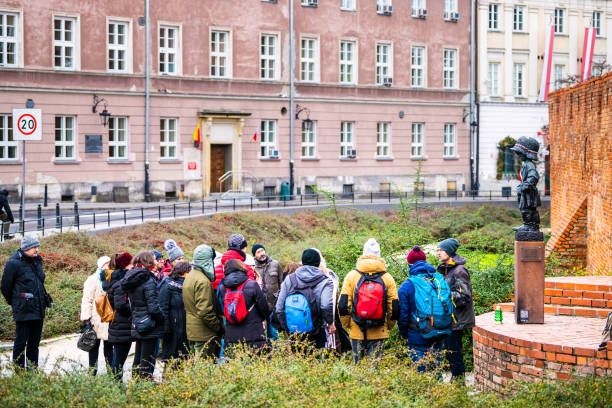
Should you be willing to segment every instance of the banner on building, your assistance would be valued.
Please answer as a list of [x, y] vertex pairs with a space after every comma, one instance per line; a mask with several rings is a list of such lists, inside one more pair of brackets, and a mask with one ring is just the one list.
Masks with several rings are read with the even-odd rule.
[[596, 35], [596, 29], [592, 27], [585, 28], [585, 33], [583, 51], [582, 60], [581, 81], [585, 81], [589, 79], [591, 75], [591, 71], [593, 58], [594, 47]]
[[546, 40], [545, 47], [543, 70], [542, 68], [541, 84], [539, 96], [539, 101], [547, 101], [550, 87], [550, 83], [552, 60], [552, 56], [554, 41], [554, 25], [548, 25], [546, 33]]

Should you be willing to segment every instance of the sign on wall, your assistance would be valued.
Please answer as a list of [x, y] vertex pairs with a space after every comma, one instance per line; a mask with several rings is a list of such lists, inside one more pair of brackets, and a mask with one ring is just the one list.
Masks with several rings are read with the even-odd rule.
[[85, 135], [85, 153], [103, 153], [103, 148], [102, 135]]
[[38, 141], [42, 140], [42, 114], [41, 109], [13, 109], [13, 126], [14, 130], [13, 135], [14, 140], [19, 141]]

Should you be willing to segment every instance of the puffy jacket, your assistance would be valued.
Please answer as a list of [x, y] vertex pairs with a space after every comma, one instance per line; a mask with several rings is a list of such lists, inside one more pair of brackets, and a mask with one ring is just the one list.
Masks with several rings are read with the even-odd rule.
[[185, 279], [181, 277], [174, 279], [169, 277], [163, 279], [160, 285], [159, 294], [159, 304], [164, 317], [165, 327], [164, 325], [163, 348], [163, 359], [171, 358], [171, 351], [175, 349], [178, 344], [187, 344], [186, 325], [186, 315], [183, 301], [182, 290]]
[[263, 324], [263, 322], [270, 313], [266, 297], [256, 281], [248, 279], [247, 274], [240, 270], [233, 269], [226, 272], [225, 276], [219, 288], [219, 295], [222, 307], [228, 290], [234, 290], [243, 283], [246, 282], [243, 288], [243, 295], [246, 307], [249, 311], [246, 318], [241, 322], [237, 324], [232, 324], [226, 320], [225, 344], [230, 344], [244, 342], [248, 345], [257, 346], [264, 346], [266, 339]]
[[50, 307], [50, 299], [44, 286], [45, 276], [42, 265], [42, 259], [40, 256], [32, 257], [27, 256], [19, 249], [12, 254], [5, 266], [0, 285], [0, 289], [8, 304], [12, 307], [14, 321], [21, 321], [42, 320], [45, 316], [46, 307]]
[[[132, 311], [132, 329], [131, 334], [134, 339], [153, 339], [160, 338], [164, 332], [165, 324], [164, 317], [160, 308], [158, 297], [158, 288], [154, 273], [144, 268], [134, 268], [127, 273], [121, 282], [121, 287], [128, 295]], [[142, 334], [137, 331], [134, 322], [145, 318], [149, 315], [156, 323], [155, 328], [146, 333]]]
[[94, 273], [87, 278], [84, 283], [82, 300], [81, 305], [80, 320], [82, 321], [89, 320], [93, 326], [98, 338], [104, 340], [108, 340], [108, 331], [109, 323], [100, 321], [102, 320], [96, 308], [95, 301], [96, 297], [102, 294], [102, 282], [100, 278], [101, 269], [97, 269]]
[[114, 271], [103, 272], [110, 273], [110, 279], [104, 279], [102, 288], [106, 293], [112, 308], [116, 312], [113, 321], [109, 324], [108, 337], [108, 341], [112, 343], [127, 343], [133, 340], [131, 333], [132, 316], [127, 294], [122, 288], [120, 283], [128, 271], [123, 269], [118, 269]]
[[[221, 258], [221, 263], [215, 267], [214, 271], [215, 275], [215, 279], [213, 283], [212, 281], [212, 286], [215, 291], [217, 290], [219, 285], [224, 277], [224, 267], [227, 262], [231, 259], [236, 259], [244, 262], [246, 258], [245, 253], [230, 249], [223, 254]], [[253, 270], [251, 266], [244, 264], [248, 271], [247, 275], [249, 279], [255, 280], [255, 276]]]
[[14, 222], [14, 217], [11, 210], [7, 197], [9, 192], [5, 189], [1, 189], [0, 192], [0, 213], [5, 212], [6, 212], [8, 219], [10, 222]]
[[[348, 273], [344, 280], [338, 305], [338, 309], [342, 326], [350, 330], [350, 339], [363, 340], [364, 338], [362, 330], [351, 317], [355, 301], [355, 289], [363, 273], [369, 275], [387, 271], [384, 259], [375, 255], [364, 255], [358, 258], [356, 269]], [[389, 331], [394, 327], [399, 314], [399, 308], [397, 287], [394, 278], [388, 273], [384, 273], [381, 277], [386, 287], [387, 294], [386, 315], [386, 324], [378, 327], [369, 328], [366, 336], [368, 340], [374, 340], [385, 339], [389, 337]]]
[[[323, 323], [328, 325], [334, 322], [333, 303], [333, 291], [334, 285], [332, 279], [328, 277], [316, 285], [313, 290], [320, 310]], [[283, 281], [276, 305], [276, 314], [282, 328], [286, 330], [285, 307], [285, 300], [287, 296], [294, 289], [292, 279], [287, 278]], [[297, 279], [297, 285], [306, 286], [325, 275], [323, 271], [316, 267], [307, 265], [299, 268], [294, 272]]]
[[[406, 280], [401, 286], [399, 290], [399, 295], [400, 311], [398, 322], [398, 326], [401, 336], [408, 340], [409, 345], [427, 346], [431, 346], [436, 340], [426, 339], [422, 337], [421, 333], [409, 329], [410, 320], [412, 315], [416, 310], [415, 297], [415, 289], [414, 285], [410, 280]], [[418, 261], [410, 266], [410, 277], [425, 274], [430, 274], [436, 272], [436, 268], [424, 261]]]
[[471, 279], [468, 271], [465, 266], [466, 261], [461, 255], [456, 255], [446, 264], [439, 264], [437, 271], [442, 274], [449, 285], [455, 306], [455, 316], [456, 322], [453, 321], [452, 330], [460, 330], [474, 327], [475, 323], [475, 318], [473, 302]]
[[264, 288], [270, 310], [274, 310], [283, 279], [283, 271], [281, 266], [278, 261], [274, 260], [269, 257], [268, 256], [264, 262], [255, 261], [255, 270], [262, 278]]

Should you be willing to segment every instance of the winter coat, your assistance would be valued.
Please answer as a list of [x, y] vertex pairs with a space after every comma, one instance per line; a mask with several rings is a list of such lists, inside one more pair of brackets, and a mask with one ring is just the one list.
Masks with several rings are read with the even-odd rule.
[[247, 274], [239, 270], [233, 269], [226, 272], [225, 276], [219, 288], [219, 295], [222, 306], [224, 305], [225, 296], [229, 290], [234, 290], [243, 283], [246, 282], [243, 288], [243, 295], [248, 313], [246, 318], [241, 322], [237, 324], [232, 324], [226, 320], [225, 344], [229, 345], [235, 343], [244, 342], [248, 345], [257, 347], [265, 344], [266, 339], [263, 322], [270, 313], [267, 300], [263, 292], [256, 281], [248, 279]]
[[187, 343], [186, 326], [186, 316], [182, 293], [185, 278], [181, 277], [175, 279], [168, 277], [161, 282], [159, 290], [159, 300], [160, 308], [164, 317], [163, 356], [164, 359], [171, 358], [171, 351], [176, 350], [178, 345]]
[[[341, 323], [343, 327], [350, 330], [350, 339], [363, 340], [364, 338], [362, 330], [351, 317], [355, 301], [355, 291], [362, 274], [366, 274], [370, 275], [386, 271], [386, 264], [383, 258], [373, 255], [364, 255], [358, 258], [356, 269], [348, 273], [344, 280], [338, 305]], [[386, 324], [378, 327], [368, 328], [366, 336], [368, 340], [377, 340], [389, 338], [389, 331], [394, 327], [399, 314], [399, 308], [397, 288], [395, 281], [389, 273], [384, 273], [381, 277], [386, 287], [387, 294], [386, 315]]]
[[158, 272], [156, 276], [157, 280], [160, 282], [165, 278], [169, 276], [173, 269], [173, 267], [169, 260], [164, 260], [163, 266], [162, 267]]
[[469, 273], [465, 266], [466, 261], [461, 255], [456, 255], [446, 264], [440, 264], [437, 269], [445, 278], [450, 287], [455, 308], [454, 314], [456, 321], [452, 325], [452, 330], [460, 330], [474, 327], [475, 323], [475, 319], [471, 281]]
[[[334, 285], [332, 279], [328, 277], [316, 285], [313, 290], [318, 305], [320, 310], [323, 324], [332, 324], [334, 320], [333, 311], [333, 289]], [[286, 330], [285, 305], [285, 300], [287, 296], [294, 288], [292, 280], [288, 277], [282, 284], [276, 305], [276, 314], [282, 328]], [[307, 265], [299, 268], [294, 272], [297, 279], [296, 285], [305, 286], [325, 275], [323, 271], [316, 267]], [[313, 334], [317, 332], [319, 328], [313, 330]]]
[[[160, 338], [164, 332], [165, 324], [163, 315], [158, 300], [158, 289], [156, 280], [154, 273], [144, 268], [139, 267], [129, 271], [121, 281], [121, 287], [128, 295], [132, 312], [132, 328], [131, 333], [132, 337], [138, 340], [147, 340]], [[146, 318], [149, 315], [155, 322], [155, 327], [149, 332], [142, 334], [136, 330], [135, 322]]]
[[189, 341], [207, 341], [214, 337], [222, 338], [224, 333], [223, 319], [223, 315], [219, 301], [209, 279], [206, 275], [212, 276], [213, 272], [212, 255], [213, 257], [213, 249], [207, 246], [205, 251], [209, 252], [210, 262], [200, 265], [199, 268], [205, 268], [206, 272], [196, 268], [189, 273], [185, 279], [182, 292], [184, 305], [186, 313], [186, 325], [187, 337]]
[[0, 213], [5, 212], [7, 215], [8, 219], [11, 223], [14, 222], [14, 217], [11, 210], [7, 197], [8, 195], [8, 191], [4, 189], [0, 189]]
[[109, 323], [102, 321], [95, 304], [95, 300], [99, 295], [103, 294], [102, 287], [102, 282], [100, 279], [100, 274], [101, 270], [97, 269], [94, 273], [87, 278], [84, 283], [82, 300], [81, 305], [80, 320], [83, 321], [89, 320], [93, 326], [98, 338], [102, 340], [108, 340], [108, 331]]
[[118, 269], [114, 271], [103, 271], [110, 274], [110, 280], [104, 279], [102, 288], [106, 293], [110, 303], [115, 313], [113, 321], [109, 324], [108, 335], [108, 341], [112, 343], [130, 343], [133, 339], [131, 333], [132, 316], [127, 294], [122, 288], [120, 283], [128, 271], [123, 269]]
[[[422, 336], [420, 332], [409, 329], [411, 317], [416, 310], [415, 297], [415, 289], [414, 285], [410, 280], [406, 280], [401, 286], [398, 293], [400, 306], [400, 312], [398, 322], [398, 326], [401, 336], [408, 340], [409, 345], [422, 346], [429, 347], [438, 340], [427, 339]], [[410, 277], [426, 274], [431, 274], [436, 272], [436, 268], [425, 261], [418, 261], [410, 266]]]
[[265, 261], [262, 263], [255, 259], [255, 271], [262, 277], [264, 288], [267, 298], [268, 305], [270, 310], [274, 310], [283, 279], [283, 271], [281, 266], [278, 261], [274, 260], [269, 257], [267, 257]]
[[5, 266], [4, 271], [0, 285], [0, 289], [8, 304], [12, 306], [13, 318], [16, 322], [23, 321], [42, 320], [45, 316], [46, 307], [50, 307], [50, 298], [44, 286], [45, 276], [42, 265], [42, 259], [40, 256], [32, 257], [27, 256], [19, 249], [12, 254]]
[[[227, 262], [231, 259], [237, 259], [244, 263], [246, 256], [241, 250], [240, 252], [232, 249], [230, 249], [222, 255], [221, 259], [221, 263], [215, 267], [215, 279], [212, 283], [213, 288], [216, 292], [221, 281], [224, 277], [224, 267]], [[254, 271], [250, 265], [245, 265], [248, 271], [247, 275], [249, 279], [255, 280]]]

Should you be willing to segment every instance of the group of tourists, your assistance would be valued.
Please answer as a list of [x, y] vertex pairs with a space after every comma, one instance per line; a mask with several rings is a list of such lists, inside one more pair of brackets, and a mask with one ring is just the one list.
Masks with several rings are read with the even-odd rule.
[[[351, 350], [356, 364], [364, 357], [377, 358], [381, 356], [391, 331], [397, 323], [402, 337], [406, 340], [420, 372], [428, 369], [423, 358], [431, 352], [446, 351], [453, 378], [461, 379], [465, 371], [462, 352], [463, 331], [475, 324], [470, 277], [463, 258], [456, 253], [460, 242], [452, 238], [442, 241], [437, 247], [439, 263], [437, 268], [427, 262], [427, 256], [419, 246], [414, 246], [407, 257], [410, 276], [399, 288], [389, 272], [378, 243], [373, 237], [367, 241], [354, 269], [347, 274], [341, 286], [338, 276], [327, 266], [323, 254], [316, 247], [303, 251], [300, 263], [290, 263], [283, 269], [277, 260], [270, 258], [263, 244], [254, 244], [247, 256], [248, 243], [241, 234], [229, 236], [227, 250], [221, 255], [205, 243], [195, 248], [191, 262], [187, 262], [180, 246], [170, 238], [163, 243], [166, 256], [155, 249], [142, 251], [135, 255], [125, 252], [99, 257], [96, 271], [87, 278], [84, 284], [80, 318], [85, 329], [95, 332], [94, 342], [89, 348], [89, 366], [95, 375], [101, 344], [105, 362], [117, 379], [122, 379], [124, 365], [135, 340], [134, 368], [138, 376], [151, 378], [157, 360], [173, 363], [191, 354], [218, 359], [241, 343], [259, 353], [264, 353], [277, 341], [280, 331], [295, 341], [294, 345], [309, 344], [309, 350], [332, 349], [342, 353]], [[45, 310], [53, 303], [44, 286], [45, 277], [39, 252], [40, 242], [35, 238], [24, 235], [20, 247], [7, 262], [1, 284], [2, 294], [12, 307], [17, 329], [12, 359], [18, 366], [36, 366]], [[432, 353], [437, 362], [443, 353]]]

